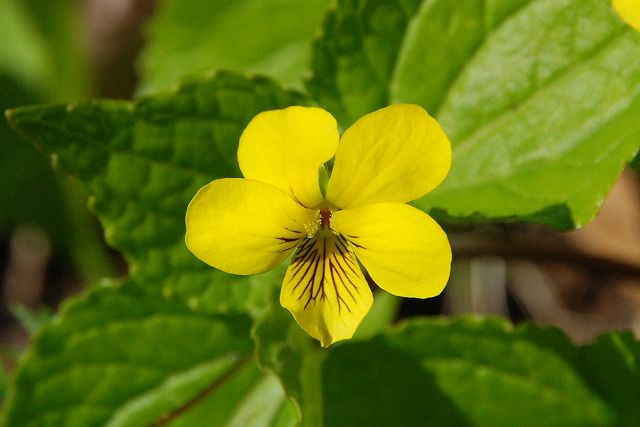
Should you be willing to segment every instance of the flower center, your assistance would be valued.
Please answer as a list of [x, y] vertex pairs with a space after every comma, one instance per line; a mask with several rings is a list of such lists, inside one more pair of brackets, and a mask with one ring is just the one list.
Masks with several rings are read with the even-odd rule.
[[332, 214], [330, 209], [326, 208], [323, 208], [318, 211], [318, 215], [315, 220], [309, 222], [304, 225], [305, 230], [309, 239], [314, 238], [319, 233], [322, 235], [326, 236], [330, 233], [334, 233], [332, 226]]
[[328, 210], [321, 210], [320, 213], [321, 224], [321, 228], [326, 228], [330, 226], [330, 224], [332, 216], [331, 211], [327, 209]]

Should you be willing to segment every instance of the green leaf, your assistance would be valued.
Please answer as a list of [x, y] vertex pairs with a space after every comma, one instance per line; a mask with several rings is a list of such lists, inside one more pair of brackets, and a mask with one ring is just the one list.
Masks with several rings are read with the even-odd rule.
[[266, 1], [262, 0], [218, 0], [205, 2], [194, 0], [164, 0], [159, 2], [158, 9], [148, 28], [146, 46], [140, 61], [142, 77], [141, 92], [148, 93], [171, 87], [181, 76], [198, 74], [207, 71], [225, 69], [231, 69], [267, 75], [275, 78], [290, 87], [301, 87], [303, 75], [307, 69], [310, 53], [310, 45], [323, 13], [329, 4], [329, 0], [307, 0], [303, 2], [295, 0]]
[[312, 55], [312, 77], [305, 85], [316, 100], [335, 115], [345, 128], [364, 114], [389, 103], [388, 87], [403, 38], [410, 20], [420, 5], [420, 0], [367, 0], [363, 1], [349, 0], [340, 0], [336, 8], [328, 12], [323, 22], [320, 37], [314, 41]]
[[65, 106], [35, 106], [9, 111], [8, 118], [17, 131], [52, 156], [54, 164], [83, 181], [91, 194], [91, 206], [103, 224], [108, 243], [122, 251], [130, 266], [130, 279], [122, 285], [110, 284], [93, 289], [87, 296], [68, 305], [57, 320], [42, 329], [12, 382], [6, 413], [6, 425], [125, 426], [171, 425], [194, 426], [291, 426], [296, 416], [273, 377], [264, 376], [252, 361], [252, 345], [248, 337], [253, 315], [263, 308], [281, 272], [247, 278], [230, 276], [205, 265], [188, 252], [184, 244], [184, 216], [187, 204], [201, 186], [218, 177], [239, 175], [236, 156], [238, 138], [245, 125], [257, 112], [306, 102], [300, 94], [283, 90], [264, 78], [249, 79], [235, 74], [222, 73], [215, 77], [187, 82], [175, 90], [134, 101], [94, 101]]
[[636, 426], [640, 424], [640, 414], [637, 409], [640, 401], [640, 343], [636, 341], [631, 333], [614, 333], [601, 337], [594, 343], [580, 349], [581, 370], [590, 387], [599, 394], [601, 398], [618, 411], [619, 415], [616, 426]]
[[445, 216], [473, 221], [484, 220], [524, 219], [565, 229], [582, 226], [595, 216], [604, 198], [626, 162], [630, 161], [639, 148], [640, 134], [640, 35], [623, 23], [613, 11], [609, 0], [505, 0], [421, 1], [343, 0], [324, 22], [322, 36], [315, 42], [313, 58], [314, 75], [307, 86], [320, 103], [336, 113], [345, 127], [363, 114], [390, 103], [407, 102], [420, 104], [437, 117], [449, 135], [454, 147], [454, 162], [449, 176], [442, 186], [414, 204], [421, 208]]
[[91, 194], [90, 204], [103, 225], [107, 242], [125, 255], [133, 278], [161, 289], [168, 296], [184, 301], [194, 308], [207, 312], [261, 309], [270, 292], [269, 282], [278, 282], [278, 273], [248, 277], [231, 276], [213, 269], [195, 258], [184, 246], [184, 216], [188, 203], [200, 187], [218, 177], [240, 176], [235, 153], [240, 133], [251, 118], [261, 111], [307, 102], [300, 94], [282, 90], [270, 81], [262, 78], [249, 79], [232, 73], [222, 73], [215, 77], [187, 82], [174, 91], [142, 98], [134, 102], [122, 101], [94, 101], [68, 105], [24, 107], [8, 113], [9, 121], [21, 135], [51, 155], [55, 165], [83, 181]]
[[204, 314], [164, 295], [161, 291], [135, 281], [121, 283], [107, 282], [92, 289], [84, 296], [67, 303], [56, 321], [44, 327], [21, 362], [10, 388], [2, 425], [7, 427], [42, 426], [89, 427], [93, 426], [126, 427], [171, 425], [176, 426], [271, 426], [294, 425], [294, 415], [276, 380], [261, 373], [253, 361], [249, 330], [252, 322], [249, 316], [237, 313], [221, 314]]
[[[302, 403], [303, 425], [316, 426], [385, 425], [420, 426], [427, 424], [434, 426], [538, 426], [543, 419], [544, 425], [557, 426], [610, 425], [614, 414], [597, 395], [588, 388], [577, 367], [577, 349], [557, 330], [541, 329], [530, 325], [514, 329], [505, 320], [464, 318], [455, 320], [439, 319], [417, 319], [367, 341], [349, 341], [337, 344], [318, 355], [318, 348], [296, 346], [284, 323], [275, 321], [271, 315], [270, 326], [260, 323], [255, 331], [258, 341], [258, 354], [262, 363], [279, 375], [289, 396], [308, 405], [310, 396], [320, 391], [320, 396], [311, 403], [322, 402], [321, 414], [315, 406], [309, 418]], [[310, 358], [317, 361], [313, 377], [298, 361]]]

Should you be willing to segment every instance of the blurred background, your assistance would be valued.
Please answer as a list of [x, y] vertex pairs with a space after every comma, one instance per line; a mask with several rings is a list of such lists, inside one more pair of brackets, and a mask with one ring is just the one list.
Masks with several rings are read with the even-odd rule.
[[[451, 282], [442, 296], [427, 300], [403, 300], [398, 317], [462, 313], [499, 314], [517, 322], [527, 319], [560, 327], [577, 343], [588, 342], [608, 329], [630, 329], [640, 335], [640, 215], [640, 176], [630, 169], [625, 171], [609, 194], [597, 219], [582, 230], [562, 233], [537, 225], [500, 224], [469, 227], [444, 225], [452, 242], [454, 261]], [[64, 299], [102, 277], [126, 275], [126, 265], [118, 254], [105, 246], [100, 226], [86, 208], [87, 195], [79, 183], [52, 170], [50, 160], [15, 135], [4, 120], [0, 122], [0, 351], [3, 368], [0, 372], [0, 397], [9, 372], [33, 333], [50, 318]], [[163, 18], [163, 13], [176, 5], [186, 6], [199, 0], [57, 0], [1, 0], [0, 5], [0, 106], [3, 110], [26, 104], [53, 102], [71, 102], [93, 98], [129, 98], [142, 91], [150, 91], [156, 87], [138, 88], [139, 75], [145, 72], [141, 64], [154, 21]], [[216, 57], [217, 47], [230, 43], [260, 43], [259, 29], [239, 41], [235, 29], [247, 23], [232, 21], [215, 35], [215, 43], [204, 44], [198, 55], [206, 60], [181, 63], [179, 70], [163, 70], [165, 75], [202, 72], [212, 65], [234, 67], [234, 59]], [[307, 6], [318, 11], [301, 24], [316, 29], [329, 0], [313, 0]], [[288, 63], [285, 50], [281, 62], [268, 67], [304, 67]], [[304, 40], [294, 49], [309, 49], [309, 40]], [[207, 15], [203, 15], [198, 25], [208, 26]], [[230, 7], [231, 0], [211, 3]], [[291, 81], [290, 87], [301, 87], [298, 81]], [[175, 54], [181, 46], [171, 46]]]

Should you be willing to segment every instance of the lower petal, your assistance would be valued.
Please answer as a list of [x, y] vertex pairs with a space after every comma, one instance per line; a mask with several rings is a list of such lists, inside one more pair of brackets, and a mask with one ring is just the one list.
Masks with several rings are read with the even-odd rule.
[[446, 235], [439, 225], [427, 214], [407, 204], [381, 203], [357, 208], [333, 212], [333, 227], [350, 241], [358, 258], [377, 285], [395, 295], [407, 297], [426, 298], [438, 295], [444, 288], [449, 278], [451, 261], [451, 249]]
[[320, 342], [324, 348], [337, 341], [351, 338], [360, 323], [371, 307], [373, 300], [371, 291], [347, 242], [341, 237], [327, 231], [325, 236], [319, 235], [306, 241], [298, 248], [288, 269], [284, 281], [280, 298], [281, 305], [290, 311], [299, 325]]
[[317, 212], [304, 208], [281, 190], [269, 184], [245, 179], [218, 179], [200, 189], [189, 205], [186, 216], [186, 244], [190, 251], [200, 259], [210, 265], [226, 272], [236, 274], [254, 274], [270, 270], [287, 258], [299, 241], [306, 238], [305, 224], [315, 221]]

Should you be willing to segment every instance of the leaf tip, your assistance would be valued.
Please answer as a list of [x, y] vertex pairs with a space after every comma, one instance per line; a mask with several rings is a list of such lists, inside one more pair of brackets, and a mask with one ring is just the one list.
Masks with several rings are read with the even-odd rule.
[[31, 106], [21, 106], [19, 107], [13, 108], [5, 110], [5, 116], [7, 121], [12, 128], [19, 134], [24, 137], [21, 133], [20, 129], [24, 120], [25, 116], [25, 110], [29, 110]]
[[8, 123], [13, 127], [15, 127], [15, 109], [8, 109], [3, 113], [5, 113], [5, 117]]

